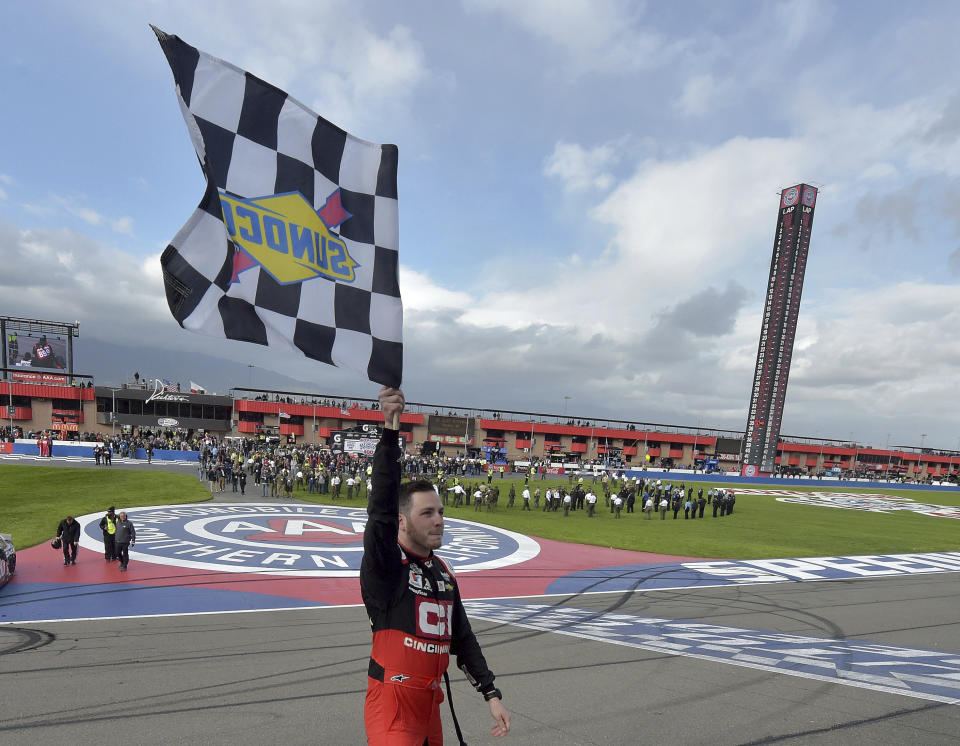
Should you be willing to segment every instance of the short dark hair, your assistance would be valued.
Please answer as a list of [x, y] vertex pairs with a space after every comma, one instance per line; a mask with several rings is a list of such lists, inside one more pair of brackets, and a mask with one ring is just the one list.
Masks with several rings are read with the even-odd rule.
[[399, 495], [399, 512], [408, 516], [411, 508], [413, 494], [419, 492], [434, 492], [434, 486], [430, 481], [423, 479], [415, 479], [401, 484]]

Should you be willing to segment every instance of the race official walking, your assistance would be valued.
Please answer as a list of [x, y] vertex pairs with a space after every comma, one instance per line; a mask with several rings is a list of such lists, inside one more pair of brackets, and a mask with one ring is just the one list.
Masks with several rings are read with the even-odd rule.
[[115, 539], [117, 555], [120, 562], [120, 571], [126, 571], [129, 563], [129, 547], [134, 545], [136, 540], [136, 533], [134, 525], [128, 518], [126, 512], [120, 512], [116, 527]]
[[80, 537], [80, 526], [73, 516], [67, 516], [58, 526], [56, 536], [61, 538], [65, 566], [70, 565], [75, 565], [78, 549], [78, 545]]

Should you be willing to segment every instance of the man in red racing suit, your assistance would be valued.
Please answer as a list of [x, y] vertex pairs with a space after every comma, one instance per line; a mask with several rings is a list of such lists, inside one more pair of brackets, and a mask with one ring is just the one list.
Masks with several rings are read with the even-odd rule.
[[375, 453], [360, 578], [362, 597], [374, 632], [364, 713], [368, 743], [377, 746], [438, 746], [443, 739], [439, 705], [443, 700], [441, 681], [451, 653], [489, 705], [495, 723], [491, 731], [496, 738], [507, 734], [511, 722], [462, 604], [456, 579], [449, 565], [433, 554], [443, 541], [443, 504], [429, 482], [417, 481], [401, 485], [398, 422], [405, 403], [400, 389], [382, 388], [379, 401], [385, 418], [384, 432]]

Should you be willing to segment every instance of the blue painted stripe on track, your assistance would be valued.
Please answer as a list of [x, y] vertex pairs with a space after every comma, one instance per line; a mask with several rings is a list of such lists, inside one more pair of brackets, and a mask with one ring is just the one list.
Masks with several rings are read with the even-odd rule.
[[829, 682], [953, 704], [960, 704], [960, 654], [900, 647], [852, 640], [838, 640], [685, 621], [632, 616], [627, 614], [597, 612], [581, 608], [495, 600], [464, 602], [469, 615], [474, 618], [652, 651], [707, 660]]
[[234, 611], [266, 610], [280, 608], [326, 606], [326, 604], [294, 598], [238, 591], [174, 586], [139, 585], [120, 583], [86, 584], [30, 583], [10, 583], [0, 594], [0, 624], [72, 618], [123, 617]]

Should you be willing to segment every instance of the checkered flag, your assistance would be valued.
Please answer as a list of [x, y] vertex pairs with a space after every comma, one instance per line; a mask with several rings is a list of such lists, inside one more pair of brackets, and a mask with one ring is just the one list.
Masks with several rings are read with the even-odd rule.
[[183, 328], [204, 334], [288, 349], [321, 362], [362, 372], [370, 381], [399, 387], [402, 373], [402, 308], [398, 278], [397, 147], [364, 142], [328, 122], [278, 88], [153, 27], [174, 74], [181, 109], [208, 184], [201, 203], [161, 256], [167, 301], [174, 317]]

